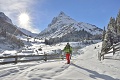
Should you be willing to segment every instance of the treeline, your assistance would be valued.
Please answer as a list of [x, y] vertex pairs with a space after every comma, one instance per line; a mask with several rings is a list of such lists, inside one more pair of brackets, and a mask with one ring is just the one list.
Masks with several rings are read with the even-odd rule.
[[107, 27], [107, 31], [104, 26], [104, 29], [102, 39], [103, 42], [102, 47], [102, 51], [105, 51], [110, 48], [113, 44], [113, 43], [117, 43], [120, 42], [120, 12], [119, 10], [117, 17], [115, 18], [111, 17]]
[[52, 38], [48, 39], [45, 39], [45, 44], [50, 45], [55, 44], [61, 42], [73, 42], [82, 41], [86, 39], [87, 40], [101, 39], [101, 35], [93, 35], [83, 29], [83, 30], [78, 31], [74, 31], [65, 35], [61, 37]]

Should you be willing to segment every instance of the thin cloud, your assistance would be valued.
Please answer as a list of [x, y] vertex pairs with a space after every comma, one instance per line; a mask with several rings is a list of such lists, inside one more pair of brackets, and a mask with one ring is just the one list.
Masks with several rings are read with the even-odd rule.
[[30, 24], [27, 24], [29, 25], [22, 27], [24, 26], [19, 25], [18, 17], [20, 13], [25, 12], [27, 12], [32, 15], [31, 16], [33, 15], [30, 13], [31, 11], [29, 11], [29, 8], [31, 10], [31, 6], [32, 8], [33, 6], [34, 5], [39, 1], [40, 4], [40, 1], [42, 5], [43, 0], [4, 0], [0, 0], [0, 12], [4, 12], [8, 17], [12, 19], [13, 23], [19, 27], [24, 28], [32, 32], [39, 33], [40, 32], [38, 28], [36, 30], [35, 24], [34, 26], [34, 22], [33, 24], [31, 19]]
[[[0, 0], [0, 10], [6, 13], [8, 16], [16, 13], [19, 13], [20, 10], [23, 10], [24, 12], [24, 10], [29, 8], [29, 7], [35, 3], [35, 1], [33, 0], [7, 0], [3, 1], [5, 0]], [[9, 14], [8, 15], [8, 13], [9, 13]]]

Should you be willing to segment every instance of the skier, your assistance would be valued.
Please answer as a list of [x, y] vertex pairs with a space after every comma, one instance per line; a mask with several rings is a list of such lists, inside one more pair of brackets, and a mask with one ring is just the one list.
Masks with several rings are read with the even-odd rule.
[[68, 42], [66, 46], [65, 46], [63, 50], [66, 54], [67, 65], [68, 64], [70, 64], [70, 57], [72, 53], [72, 48]]

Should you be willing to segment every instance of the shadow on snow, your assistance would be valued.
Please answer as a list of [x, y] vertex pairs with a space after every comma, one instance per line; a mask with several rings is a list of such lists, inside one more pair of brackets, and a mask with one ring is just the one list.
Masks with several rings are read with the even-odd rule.
[[120, 79], [115, 79], [110, 76], [103, 74], [99, 74], [98, 72], [94, 71], [84, 68], [81, 67], [73, 63], [71, 64], [76, 67], [84, 70], [90, 73], [91, 73], [90, 76], [90, 77], [95, 79], [99, 78], [107, 80], [118, 80]]

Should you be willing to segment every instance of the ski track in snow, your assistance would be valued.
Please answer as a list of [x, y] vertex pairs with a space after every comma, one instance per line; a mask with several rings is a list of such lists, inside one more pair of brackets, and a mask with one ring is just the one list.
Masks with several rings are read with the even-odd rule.
[[[99, 44], [94, 44], [86, 47], [80, 50], [80, 55], [74, 56], [72, 57], [71, 64], [65, 64], [66, 62], [66, 60], [52, 60], [45, 62], [44, 61], [36, 62], [38, 61], [34, 62], [23, 63], [13, 64], [1, 65], [0, 68], [0, 80], [120, 80], [120, 75], [119, 77], [120, 71], [120, 61], [118, 60], [107, 60], [107, 59], [103, 61], [99, 61], [97, 58], [98, 53], [101, 47], [101, 43], [97, 43]], [[97, 47], [95, 50], [94, 47], [97, 46], [100, 45], [100, 47]]]
[[[16, 77], [23, 72], [25, 71], [23, 70], [27, 71], [25, 70], [30, 66], [34, 66], [34, 64], [26, 64], [24, 65], [15, 64], [11, 65], [7, 65], [10, 67], [6, 67], [5, 65], [3, 65], [3, 69], [1, 67], [0, 69], [2, 69], [0, 72], [2, 74], [0, 76], [0, 80], [15, 80]], [[2, 73], [3, 71], [3, 75]], [[5, 66], [5, 67], [4, 67], [4, 66]]]
[[[20, 79], [25, 80], [39, 80], [43, 78], [44, 79], [49, 79], [53, 76], [57, 75], [58, 74], [63, 74], [61, 73], [69, 67], [69, 63], [67, 66], [65, 63], [65, 61], [55, 61], [53, 62], [49, 61], [51, 62], [46, 62], [43, 64], [44, 63], [40, 63], [33, 65], [28, 65], [28, 67], [25, 66], [27, 65], [22, 64], [24, 65], [19, 65], [7, 67], [4, 69], [3, 68], [1, 72], [0, 70], [0, 73], [2, 73], [2, 71], [4, 72], [5, 70], [5, 73], [1, 75], [0, 76], [1, 77], [0, 80], [22, 80]], [[55, 63], [58, 64], [54, 69], [55, 70], [51, 71], [52, 70]], [[48, 73], [52, 74], [48, 76], [47, 73]], [[49, 66], [52, 65], [51, 67]], [[35, 74], [35, 78], [34, 76]], [[44, 67], [45, 66], [47, 67]]]

